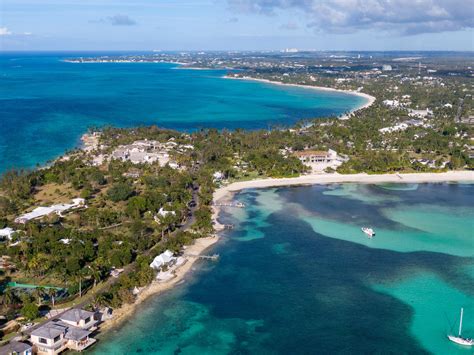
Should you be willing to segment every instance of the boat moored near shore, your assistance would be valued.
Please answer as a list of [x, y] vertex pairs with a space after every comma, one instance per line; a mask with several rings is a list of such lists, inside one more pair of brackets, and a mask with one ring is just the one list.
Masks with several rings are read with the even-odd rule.
[[361, 230], [367, 235], [369, 239], [373, 238], [375, 236], [375, 232], [372, 228], [366, 227], [362, 227]]

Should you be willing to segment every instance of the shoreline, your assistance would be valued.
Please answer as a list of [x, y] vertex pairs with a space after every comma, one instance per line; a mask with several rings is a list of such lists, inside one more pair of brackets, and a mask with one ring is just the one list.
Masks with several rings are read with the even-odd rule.
[[284, 83], [282, 82], [244, 76], [245, 77], [232, 77], [226, 75], [222, 77], [226, 79], [236, 80], [240, 80], [255, 81], [270, 84], [284, 86], [296, 87], [321, 91], [336, 92], [354, 95], [366, 99], [365, 103], [349, 111], [349, 113], [338, 116], [338, 119], [349, 119], [349, 116], [355, 112], [369, 107], [376, 101], [376, 97], [365, 93], [352, 90], [335, 89], [335, 88], [321, 86], [317, 86], [298, 84]]
[[113, 310], [113, 317], [104, 321], [104, 322], [99, 325], [99, 335], [102, 336], [111, 329], [121, 325], [125, 321], [131, 318], [137, 307], [152, 296], [157, 296], [164, 292], [169, 290], [179, 284], [185, 282], [185, 276], [195, 269], [193, 267], [199, 258], [195, 256], [200, 255], [206, 250], [218, 242], [220, 238], [217, 236], [210, 236], [212, 237], [199, 238], [195, 240], [194, 244], [187, 246], [182, 255], [187, 258], [187, 262], [175, 270], [175, 277], [169, 281], [161, 283], [155, 280], [150, 284], [144, 287], [137, 296], [135, 302], [131, 304], [124, 304], [119, 308]]
[[[328, 174], [311, 174], [293, 178], [278, 178], [258, 179], [231, 183], [216, 190], [213, 195], [214, 202], [227, 200], [232, 197], [234, 193], [246, 189], [297, 186], [325, 184], [353, 183], [364, 184], [391, 183], [430, 183], [453, 182], [474, 182], [474, 171], [463, 170], [461, 171], [452, 171], [440, 173], [411, 173], [389, 174], [378, 174], [370, 175], [365, 173], [353, 174], [340, 174], [336, 173]], [[217, 216], [219, 212], [219, 208], [213, 205], [214, 209], [213, 217]]]

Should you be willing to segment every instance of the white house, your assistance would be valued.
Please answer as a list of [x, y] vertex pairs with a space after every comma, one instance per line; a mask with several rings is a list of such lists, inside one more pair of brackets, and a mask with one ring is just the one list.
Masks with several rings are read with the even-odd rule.
[[176, 257], [174, 257], [172, 252], [170, 250], [166, 250], [166, 251], [155, 257], [151, 264], [150, 263], [150, 267], [156, 270], [162, 269], [161, 268], [161, 267], [168, 264], [173, 263], [176, 261]]
[[294, 154], [303, 164], [307, 166], [312, 168], [313, 172], [323, 171], [327, 168], [331, 168], [335, 169], [348, 159], [346, 159], [338, 155], [336, 151], [329, 149], [327, 152], [325, 151], [308, 150], [296, 152]]
[[400, 106], [400, 102], [397, 100], [385, 100], [384, 99], [383, 104], [390, 107], [398, 107]]
[[158, 212], [158, 216], [163, 217], [163, 218], [169, 215], [174, 215], [172, 216], [176, 215], [175, 211], [170, 211], [164, 210], [164, 209], [162, 206]]
[[82, 197], [73, 199], [71, 204], [56, 204], [49, 207], [37, 207], [32, 211], [28, 213], [24, 214], [20, 216], [15, 219], [15, 223], [19, 223], [24, 224], [31, 220], [38, 219], [54, 213], [62, 217], [62, 213], [71, 209], [75, 209], [83, 207], [86, 208], [85, 201]]
[[31, 333], [30, 340], [36, 349], [36, 354], [56, 355], [68, 349], [78, 351], [82, 351], [97, 341], [89, 336], [91, 333], [91, 329], [95, 326], [97, 322], [94, 317], [94, 313], [79, 309], [70, 309], [55, 319], [36, 329]]
[[77, 309], [73, 308], [65, 312], [59, 316], [59, 319], [65, 323], [83, 329], [90, 329], [94, 327], [97, 323], [94, 317], [94, 313], [92, 312], [81, 309]]
[[0, 239], [7, 238], [8, 240], [12, 240], [12, 237], [15, 232], [16, 234], [16, 231], [9, 227], [5, 227], [7, 228], [0, 229]]
[[215, 171], [217, 172], [214, 172], [213, 177], [214, 181], [219, 181], [223, 179], [225, 178], [223, 177], [225, 177], [223, 173], [219, 171]]

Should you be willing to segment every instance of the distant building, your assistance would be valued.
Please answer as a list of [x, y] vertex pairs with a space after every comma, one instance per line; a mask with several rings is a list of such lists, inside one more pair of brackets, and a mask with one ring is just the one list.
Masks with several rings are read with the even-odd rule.
[[336, 151], [329, 149], [331, 150], [325, 151], [308, 150], [296, 152], [293, 154], [305, 165], [312, 168], [313, 172], [323, 171], [327, 168], [331, 168], [335, 169], [345, 161], [347, 160], [339, 156]]
[[387, 64], [385, 64], [382, 66], [382, 70], [385, 71], [392, 71], [392, 66]]
[[399, 107], [400, 105], [400, 101], [396, 100], [385, 100], [384, 99], [383, 104], [390, 107]]
[[409, 109], [409, 111], [408, 115], [412, 117], [417, 117], [422, 118], [429, 117], [433, 115], [433, 111], [431, 109], [427, 108], [426, 110], [421, 110]]
[[5, 227], [7, 228], [0, 229], [0, 239], [8, 238], [6, 239], [11, 240], [12, 240], [12, 236], [16, 233], [16, 231], [9, 227]]
[[82, 197], [73, 199], [71, 204], [56, 204], [49, 207], [37, 207], [32, 211], [28, 213], [24, 214], [20, 216], [15, 219], [15, 223], [19, 223], [24, 224], [31, 220], [39, 219], [54, 213], [61, 217], [62, 217], [62, 213], [67, 211], [71, 209], [75, 209], [83, 207], [87, 208], [85, 201]]
[[0, 355], [31, 355], [33, 354], [33, 350], [32, 346], [26, 343], [22, 342], [14, 341], [12, 341], [7, 344], [1, 347], [0, 348]]

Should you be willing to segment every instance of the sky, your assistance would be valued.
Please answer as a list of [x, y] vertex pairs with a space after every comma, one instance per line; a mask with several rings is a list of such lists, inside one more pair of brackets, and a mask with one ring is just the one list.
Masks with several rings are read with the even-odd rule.
[[451, 50], [474, 51], [474, 0], [0, 0], [0, 51], [19, 50], [261, 50], [280, 50], [286, 48], [296, 48], [303, 50]]

